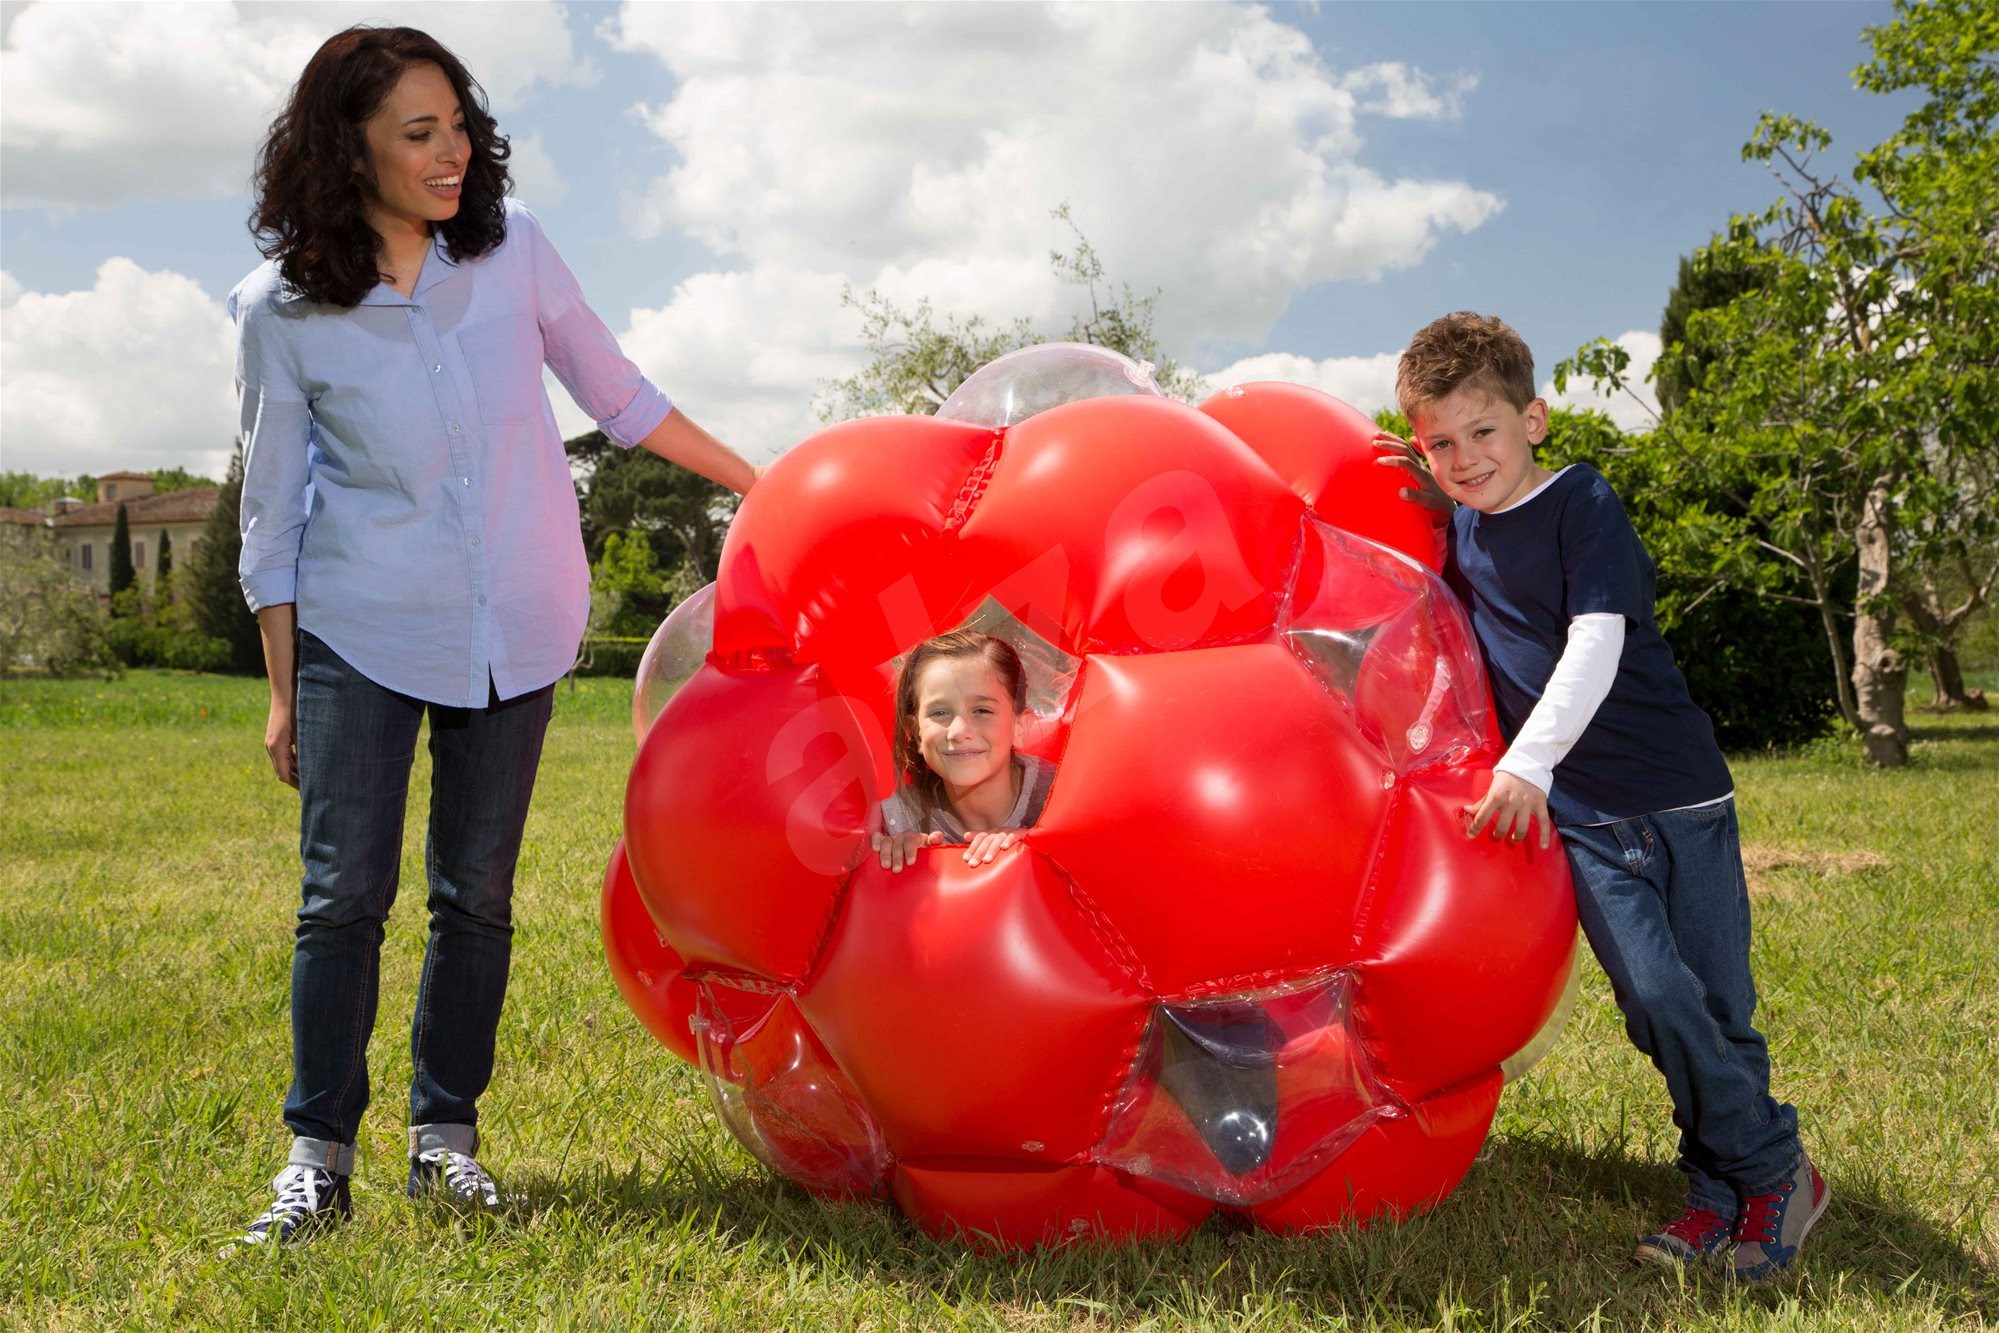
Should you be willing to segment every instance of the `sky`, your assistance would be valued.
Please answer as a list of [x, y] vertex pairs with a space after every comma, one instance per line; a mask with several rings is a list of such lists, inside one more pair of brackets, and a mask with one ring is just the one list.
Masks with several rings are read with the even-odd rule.
[[[466, 60], [514, 147], [515, 194], [535, 212], [626, 351], [690, 416], [755, 460], [769, 459], [819, 428], [814, 402], [867, 360], [849, 290], [1003, 323], [1024, 315], [1052, 334], [1066, 328], [1082, 294], [1053, 273], [1048, 254], [1073, 242], [1051, 211], [1065, 203], [1115, 281], [1152, 293], [1163, 349], [1220, 387], [1259, 378], [1306, 382], [1372, 411], [1390, 403], [1395, 357], [1416, 327], [1454, 308], [1501, 314], [1530, 341], [1540, 376], [1591, 338], [1617, 338], [1645, 370], [1678, 258], [1778, 189], [1740, 150], [1764, 110], [1800, 114], [1833, 132], [1833, 171], [1896, 129], [1914, 99], [1856, 91], [1850, 74], [1868, 56], [1861, 29], [1893, 18], [1888, 3], [1068, 4], [683, 5], [594, 3], [99, 3], [4, 0], [0, 19], [0, 468], [53, 475], [178, 466], [220, 477], [236, 427], [227, 292], [261, 260], [246, 226], [252, 156], [271, 116], [316, 45], [350, 21], [424, 27]], [[592, 425], [550, 381], [565, 436]], [[1646, 420], [1638, 402], [1603, 403], [1628, 426]]]

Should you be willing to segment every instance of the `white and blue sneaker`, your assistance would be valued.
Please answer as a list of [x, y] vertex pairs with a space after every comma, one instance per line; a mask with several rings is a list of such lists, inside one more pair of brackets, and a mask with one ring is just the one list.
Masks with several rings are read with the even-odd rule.
[[286, 1245], [298, 1243], [334, 1224], [352, 1217], [349, 1177], [311, 1166], [290, 1164], [271, 1182], [276, 1196], [269, 1208], [249, 1225], [236, 1242], [237, 1246]]
[[429, 1149], [411, 1156], [409, 1178], [406, 1191], [411, 1199], [434, 1195], [447, 1201], [480, 1209], [495, 1209], [500, 1206], [501, 1197], [496, 1185], [474, 1156], [442, 1147]]

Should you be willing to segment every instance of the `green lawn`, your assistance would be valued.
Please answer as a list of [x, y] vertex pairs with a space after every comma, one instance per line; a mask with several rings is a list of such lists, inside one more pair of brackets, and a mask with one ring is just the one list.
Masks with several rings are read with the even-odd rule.
[[1999, 1318], [1999, 716], [1916, 720], [1915, 763], [1904, 772], [1869, 773], [1841, 745], [1735, 762], [1756, 887], [1757, 967], [1782, 1096], [1796, 1102], [1835, 1196], [1797, 1281], [1748, 1291], [1626, 1266], [1629, 1243], [1677, 1205], [1670, 1130], [1661, 1085], [1625, 1040], [1602, 976], [1589, 964], [1578, 1017], [1550, 1058], [1505, 1094], [1488, 1148], [1459, 1191], [1426, 1218], [1360, 1232], [1284, 1241], [1211, 1223], [1185, 1244], [984, 1258], [929, 1241], [883, 1208], [822, 1206], [769, 1177], [720, 1131], [696, 1074], [652, 1043], [616, 995], [599, 953], [595, 901], [632, 749], [624, 684], [600, 679], [560, 695], [519, 879], [515, 965], [496, 1085], [482, 1108], [490, 1166], [523, 1200], [496, 1218], [474, 1219], [402, 1199], [405, 1029], [422, 942], [420, 816], [411, 822], [402, 904], [391, 927], [354, 1224], [301, 1251], [218, 1258], [220, 1244], [257, 1209], [281, 1160], [297, 804], [261, 758], [262, 683], [137, 671], [116, 682], [0, 682], [0, 1275], [0, 1324], [25, 1328], [329, 1326], [1046, 1329], [1373, 1327], [1971, 1328]]

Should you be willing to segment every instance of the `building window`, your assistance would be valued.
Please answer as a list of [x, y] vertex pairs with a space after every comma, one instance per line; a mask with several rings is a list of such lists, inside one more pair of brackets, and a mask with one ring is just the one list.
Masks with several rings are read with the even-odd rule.
[[142, 540], [132, 542], [132, 556], [135, 571], [145, 569], [145, 544]]
[[87, 572], [92, 570], [92, 543], [85, 542], [80, 545], [80, 568]]
[[116, 483], [107, 483], [104, 488], [104, 500], [109, 501], [116, 500], [118, 487]]

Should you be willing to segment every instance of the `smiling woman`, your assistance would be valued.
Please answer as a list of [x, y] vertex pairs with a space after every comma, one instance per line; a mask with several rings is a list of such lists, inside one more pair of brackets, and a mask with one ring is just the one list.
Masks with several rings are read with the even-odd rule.
[[272, 1205], [247, 1229], [245, 1243], [289, 1242], [349, 1213], [355, 1140], [369, 1094], [365, 1049], [374, 1022], [380, 947], [395, 891], [413, 747], [427, 715], [433, 778], [427, 856], [430, 937], [413, 1022], [409, 1194], [439, 1192], [479, 1207], [497, 1204], [498, 1192], [478, 1161], [477, 1102], [489, 1083], [510, 958], [513, 876], [556, 681], [574, 662], [587, 610], [588, 575], [566, 456], [540, 376], [546, 364], [611, 440], [644, 448], [740, 491], [755, 471], [689, 420], [625, 357], [530, 212], [508, 199], [507, 147], [467, 69], [434, 39], [413, 29], [354, 27], [331, 37], [311, 60], [262, 146], [252, 227], [268, 260], [231, 292], [244, 449], [240, 583], [260, 626], [271, 689], [265, 745], [278, 778], [300, 789], [303, 876], [292, 977], [293, 1080], [283, 1114], [294, 1141]]

